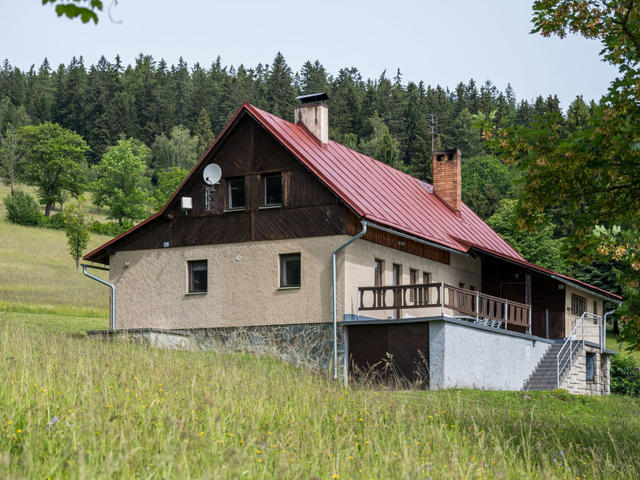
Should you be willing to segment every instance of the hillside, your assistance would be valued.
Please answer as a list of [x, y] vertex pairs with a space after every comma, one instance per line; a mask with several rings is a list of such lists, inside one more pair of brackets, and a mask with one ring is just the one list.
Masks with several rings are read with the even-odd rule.
[[443, 478], [466, 479], [578, 478], [637, 479], [640, 475], [640, 401], [623, 397], [593, 398], [574, 397], [561, 393], [509, 393], [476, 391], [406, 392], [375, 391], [364, 388], [344, 389], [337, 384], [269, 358], [201, 352], [155, 350], [128, 343], [111, 343], [78, 337], [84, 326], [79, 318], [70, 323], [65, 317], [2, 312], [0, 316], [0, 368], [5, 380], [0, 385], [0, 477], [5, 478], [249, 478], [386, 479]]

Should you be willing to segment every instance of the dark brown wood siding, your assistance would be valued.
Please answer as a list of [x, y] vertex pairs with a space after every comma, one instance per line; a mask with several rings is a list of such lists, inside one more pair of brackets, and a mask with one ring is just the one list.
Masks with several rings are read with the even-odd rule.
[[428, 323], [408, 323], [406, 324], [380, 325], [360, 325], [348, 327], [350, 370], [355, 377], [363, 377], [380, 381], [390, 385], [407, 382], [418, 382], [428, 387], [429, 329]]
[[[565, 295], [564, 286], [560, 283], [546, 275], [540, 274], [532, 270], [531, 275], [532, 332], [534, 335], [542, 337], [546, 336], [545, 321], [545, 310], [549, 309], [549, 338], [564, 338], [564, 321]], [[487, 255], [482, 255], [482, 292], [488, 294], [523, 303], [525, 302], [525, 268]]]
[[[373, 228], [368, 228], [367, 232], [362, 239], [378, 244], [406, 252], [448, 265], [450, 262], [450, 252], [428, 245]], [[346, 212], [346, 232], [350, 235], [355, 235], [361, 231], [362, 227], [360, 219], [350, 211]]]
[[[338, 198], [268, 132], [246, 112], [237, 120], [237, 124], [228, 135], [192, 174], [164, 214], [115, 244], [112, 251], [140, 249], [161, 248], [166, 241], [171, 247], [307, 237], [345, 234], [345, 207]], [[202, 171], [209, 163], [218, 163], [224, 174], [212, 196], [216, 205], [209, 211], [205, 211], [205, 185], [202, 179]], [[282, 173], [283, 198], [282, 207], [265, 208], [264, 176], [273, 173]], [[240, 177], [245, 179], [245, 210], [227, 211], [229, 205], [227, 179]], [[184, 196], [193, 198], [193, 210], [185, 214], [181, 209], [180, 198]]]

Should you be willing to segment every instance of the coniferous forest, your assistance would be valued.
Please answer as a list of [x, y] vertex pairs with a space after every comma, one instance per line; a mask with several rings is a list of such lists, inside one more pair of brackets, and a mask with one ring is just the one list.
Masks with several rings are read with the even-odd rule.
[[[540, 117], [556, 116], [566, 136], [584, 127], [595, 107], [578, 96], [569, 106], [561, 106], [557, 96], [518, 99], [510, 84], [502, 92], [489, 81], [479, 84], [472, 79], [460, 83], [453, 89], [404, 81], [401, 72], [383, 72], [376, 78], [365, 79], [355, 66], [331, 74], [318, 61], [308, 61], [295, 73], [279, 52], [271, 63], [249, 67], [224, 65], [219, 57], [209, 65], [189, 65], [180, 58], [176, 66], [140, 53], [133, 65], [125, 65], [118, 56], [111, 61], [103, 56], [95, 65], [86, 65], [82, 57], [72, 58], [68, 65], [52, 66], [47, 59], [25, 72], [5, 61], [0, 69], [0, 132], [5, 132], [5, 151], [11, 128], [52, 122], [78, 135], [85, 143], [85, 186], [101, 204], [111, 208], [111, 215], [123, 228], [160, 207], [244, 101], [291, 121], [297, 95], [326, 91], [329, 96], [330, 138], [424, 180], [431, 181], [431, 150], [459, 147], [463, 156], [463, 200], [529, 260], [615, 290], [615, 280], [610, 268], [583, 267], [567, 262], [565, 238], [570, 228], [560, 214], [536, 233], [524, 232], [517, 225], [518, 168], [503, 163], [483, 138], [482, 123], [487, 119], [504, 126], [530, 126]], [[99, 164], [114, 147], [144, 159], [146, 178], [135, 187], [148, 193], [129, 196], [129, 201], [140, 205], [111, 205], [104, 192], [113, 187], [95, 180], [108, 168]], [[79, 187], [49, 198], [39, 197], [48, 211], [84, 190]]]

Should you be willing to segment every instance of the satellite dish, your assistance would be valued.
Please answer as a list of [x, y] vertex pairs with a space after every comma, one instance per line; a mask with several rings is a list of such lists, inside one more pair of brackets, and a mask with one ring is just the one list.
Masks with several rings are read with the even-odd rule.
[[220, 166], [214, 163], [213, 163], [206, 166], [203, 172], [203, 178], [205, 183], [209, 185], [213, 185], [219, 182], [220, 178], [221, 180], [222, 172]]

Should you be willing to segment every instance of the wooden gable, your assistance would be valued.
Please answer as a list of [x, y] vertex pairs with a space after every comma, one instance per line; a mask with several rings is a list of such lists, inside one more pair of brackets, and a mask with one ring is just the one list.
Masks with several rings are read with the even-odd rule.
[[[172, 247], [333, 235], [345, 233], [345, 220], [346, 208], [342, 202], [247, 112], [242, 112], [225, 135], [192, 172], [164, 212], [145, 225], [110, 246], [110, 251], [162, 248], [167, 245]], [[264, 207], [264, 176], [273, 173], [281, 173], [283, 188], [283, 202], [281, 207]], [[228, 207], [228, 180], [243, 177], [245, 189], [245, 209], [230, 211]], [[210, 163], [217, 163], [222, 169], [222, 178], [212, 191], [206, 192], [206, 185], [202, 178], [202, 171]], [[181, 208], [181, 197], [192, 197], [193, 209], [185, 214]], [[205, 194], [210, 196], [209, 210], [206, 210]]]

